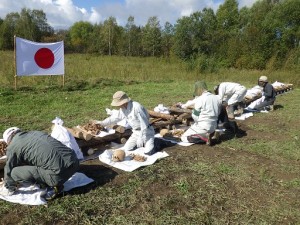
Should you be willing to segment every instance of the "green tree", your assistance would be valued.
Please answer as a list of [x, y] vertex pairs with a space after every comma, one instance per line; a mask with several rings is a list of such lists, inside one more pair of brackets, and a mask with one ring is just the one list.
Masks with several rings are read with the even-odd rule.
[[93, 26], [91, 23], [82, 21], [81, 21], [74, 23], [74, 24], [70, 29], [70, 39], [71, 43], [78, 52], [86, 52], [89, 44], [91, 33], [92, 35], [93, 30]]
[[216, 37], [218, 37], [217, 43], [218, 43], [217, 50], [218, 48], [218, 53], [217, 53], [221, 60], [224, 66], [233, 66], [238, 56], [239, 49], [236, 45], [238, 39], [239, 17], [238, 4], [237, 0], [226, 0], [219, 8], [216, 13], [217, 25], [217, 30]]
[[135, 25], [133, 16], [130, 16], [127, 21], [126, 25], [125, 26], [125, 36], [124, 51], [125, 55], [130, 56], [136, 56], [140, 55], [141, 41], [141, 29], [137, 26]]
[[171, 51], [173, 44], [174, 31], [174, 27], [171, 23], [167, 22], [166, 22], [162, 31], [162, 51], [164, 56], [166, 57], [170, 57]]
[[7, 50], [13, 50], [14, 48], [14, 40], [15, 30], [16, 24], [20, 17], [21, 16], [17, 13], [10, 13], [8, 14], [7, 14], [0, 28], [0, 49]]
[[173, 49], [174, 52], [176, 56], [177, 56], [181, 59], [185, 60], [190, 58], [193, 52], [192, 41], [192, 37], [193, 31], [190, 26], [191, 22], [191, 18], [189, 17], [181, 17], [183, 18], [177, 20], [177, 24], [175, 24], [174, 42]]
[[112, 56], [110, 55], [117, 54], [120, 50], [120, 39], [122, 31], [121, 30], [116, 21], [116, 18], [112, 17], [109, 17], [108, 19], [104, 21], [103, 26], [101, 30], [101, 37], [103, 41], [102, 43], [104, 44], [103, 49], [105, 53], [106, 54]]
[[161, 32], [161, 28], [160, 23], [157, 17], [155, 16], [149, 18], [146, 25], [145, 26], [142, 30], [142, 37], [143, 51], [143, 55], [148, 56], [159, 56], [161, 53], [161, 37], [162, 39]]

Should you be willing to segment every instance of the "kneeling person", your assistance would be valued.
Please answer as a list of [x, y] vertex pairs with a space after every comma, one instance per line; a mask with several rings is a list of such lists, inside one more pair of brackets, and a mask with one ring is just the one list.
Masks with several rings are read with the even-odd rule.
[[192, 115], [194, 122], [188, 130], [180, 137], [183, 142], [194, 142], [194, 139], [199, 139], [206, 143], [210, 145], [210, 139], [214, 133], [214, 132], [217, 127], [217, 122], [220, 111], [221, 105], [221, 101], [219, 97], [207, 91], [207, 87], [206, 83], [202, 81], [195, 82], [195, 91], [194, 95], [199, 96], [195, 101], [195, 105], [193, 110]]
[[79, 169], [79, 161], [74, 151], [63, 144], [46, 133], [39, 131], [22, 131], [16, 127], [11, 127], [4, 132], [3, 137], [8, 146], [7, 149], [7, 161], [4, 170], [4, 178], [5, 186], [9, 191], [10, 194], [17, 190], [17, 184], [38, 184], [41, 186], [47, 187], [46, 191], [43, 196], [46, 200], [50, 200], [54, 198], [63, 191], [63, 184]]

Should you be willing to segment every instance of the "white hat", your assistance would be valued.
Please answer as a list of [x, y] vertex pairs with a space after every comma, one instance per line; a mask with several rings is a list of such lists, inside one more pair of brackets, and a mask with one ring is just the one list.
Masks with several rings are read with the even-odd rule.
[[17, 127], [11, 127], [7, 129], [6, 129], [3, 134], [3, 140], [7, 143], [8, 143], [10, 136], [15, 132], [21, 130]]
[[124, 104], [129, 102], [131, 100], [127, 95], [125, 92], [121, 91], [118, 91], [113, 95], [113, 99], [111, 105], [114, 106], [120, 106]]
[[267, 76], [261, 76], [259, 79], [259, 81], [266, 82], [268, 82], [268, 80]]

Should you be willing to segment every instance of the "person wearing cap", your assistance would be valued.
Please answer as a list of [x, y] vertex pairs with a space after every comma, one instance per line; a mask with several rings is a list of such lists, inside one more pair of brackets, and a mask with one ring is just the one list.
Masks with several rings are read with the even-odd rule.
[[163, 143], [159, 143], [158, 139], [154, 138], [155, 132], [153, 127], [149, 123], [149, 115], [147, 110], [139, 103], [130, 99], [124, 91], [118, 91], [113, 95], [113, 99], [111, 103], [111, 106], [119, 108], [118, 112], [113, 114], [107, 118], [102, 121], [93, 120], [92, 122], [100, 125], [105, 127], [116, 124], [124, 119], [128, 122], [132, 129], [132, 133], [122, 149], [128, 151], [135, 149], [137, 147], [144, 147], [144, 154], [151, 155], [163, 148], [168, 146], [162, 146]]
[[214, 91], [217, 96], [218, 94], [222, 102], [226, 107], [227, 112], [229, 120], [230, 119], [234, 119], [234, 111], [236, 106], [238, 110], [238, 114], [242, 114], [243, 112], [243, 101], [247, 91], [246, 87], [238, 83], [230, 82], [223, 82], [218, 85], [214, 87]]
[[204, 142], [210, 145], [211, 143], [211, 139], [214, 134], [215, 130], [217, 127], [217, 122], [220, 111], [221, 106], [221, 102], [219, 97], [209, 92], [208, 91], [206, 83], [203, 81], [197, 81], [195, 84], [194, 96], [199, 96], [195, 100], [194, 108], [192, 112], [192, 116], [194, 120], [194, 122], [189, 129], [185, 131], [185, 133], [181, 137], [182, 142], [188, 142], [197, 143]]
[[46, 133], [39, 131], [22, 131], [16, 127], [10, 127], [3, 134], [3, 138], [7, 145], [7, 160], [4, 169], [4, 186], [1, 191], [0, 194], [3, 194], [6, 189], [6, 195], [11, 195], [16, 191], [19, 184], [39, 184], [41, 188], [46, 188], [43, 196], [46, 200], [50, 200], [54, 198], [63, 191], [63, 185], [79, 168], [79, 161], [74, 151]]
[[263, 88], [262, 93], [262, 97], [256, 100], [249, 105], [246, 109], [257, 110], [259, 111], [265, 109], [263, 108], [268, 108], [271, 110], [273, 110], [273, 105], [276, 99], [276, 93], [273, 86], [268, 81], [268, 80], [267, 76], [261, 76], [258, 80], [258, 85]]

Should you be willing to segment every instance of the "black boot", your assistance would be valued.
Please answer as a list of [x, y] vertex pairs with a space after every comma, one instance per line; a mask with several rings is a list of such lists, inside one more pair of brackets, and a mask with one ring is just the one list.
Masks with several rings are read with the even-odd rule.
[[167, 147], [171, 147], [177, 144], [170, 141], [167, 141], [160, 138], [154, 138], [154, 148], [150, 151], [146, 153], [145, 154], [145, 155], [149, 155], [150, 156], [156, 153], [157, 152], [158, 152]]

